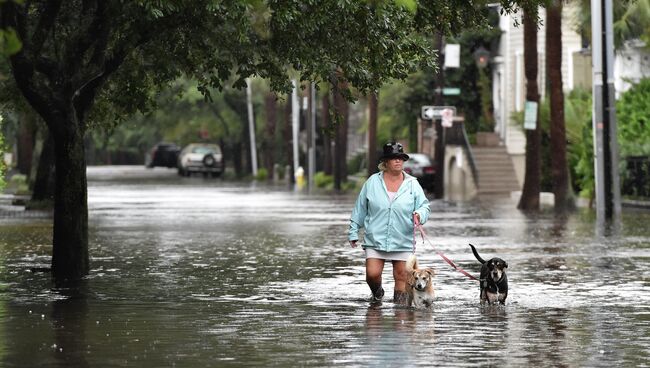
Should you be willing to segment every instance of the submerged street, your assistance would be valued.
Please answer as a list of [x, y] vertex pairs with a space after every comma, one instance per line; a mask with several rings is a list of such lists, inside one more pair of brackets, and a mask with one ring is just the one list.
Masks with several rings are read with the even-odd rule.
[[496, 255], [508, 261], [509, 292], [507, 306], [479, 306], [479, 285], [447, 265], [428, 244], [416, 244], [420, 266], [435, 268], [436, 303], [432, 311], [418, 311], [392, 304], [392, 268], [388, 264], [384, 271], [385, 301], [372, 305], [365, 280], [363, 250], [347, 246], [348, 223], [356, 192], [345, 195], [300, 193], [281, 185], [237, 183], [200, 177], [178, 177], [175, 170], [128, 167], [89, 167], [88, 172], [89, 227], [91, 270], [81, 290], [53, 289], [49, 273], [30, 271], [49, 266], [51, 255], [51, 219], [11, 216], [0, 219], [0, 365], [6, 367], [81, 367], [112, 366], [148, 367], [267, 366], [545, 366], [648, 366], [650, 352], [650, 213], [626, 209], [620, 234], [602, 238], [596, 235], [595, 214], [585, 208], [562, 220], [549, 211], [530, 218], [516, 210], [513, 201], [480, 201], [462, 204], [431, 200], [431, 216], [423, 228], [440, 251], [475, 276], [480, 267], [467, 244], [473, 243], [485, 260]]

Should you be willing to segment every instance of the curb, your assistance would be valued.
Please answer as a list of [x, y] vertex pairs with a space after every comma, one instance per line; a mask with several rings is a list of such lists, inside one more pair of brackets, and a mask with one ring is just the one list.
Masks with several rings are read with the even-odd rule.
[[624, 207], [635, 208], [647, 209], [650, 210], [650, 201], [646, 201], [627, 199], [622, 199], [620, 204]]

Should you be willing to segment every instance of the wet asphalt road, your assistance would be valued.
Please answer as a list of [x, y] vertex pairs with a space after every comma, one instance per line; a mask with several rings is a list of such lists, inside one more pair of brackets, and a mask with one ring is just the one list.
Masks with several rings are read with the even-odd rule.
[[432, 311], [416, 311], [391, 303], [393, 286], [390, 266], [384, 275], [387, 298], [381, 303], [371, 304], [364, 276], [362, 251], [346, 247], [346, 229], [355, 195], [305, 194], [282, 185], [235, 183], [199, 177], [179, 178], [173, 170], [132, 167], [93, 167], [88, 170], [91, 271], [81, 290], [52, 290], [48, 274], [28, 272], [32, 267], [47, 267], [51, 251], [51, 224], [47, 218], [3, 218], [0, 222], [0, 365], [5, 367], [48, 366], [54, 367], [267, 366], [589, 366], [650, 366], [650, 216], [643, 212], [626, 212], [620, 234], [608, 237], [596, 236], [593, 213], [584, 209], [566, 218], [555, 218], [550, 211], [531, 218], [518, 212], [511, 201], [487, 201], [459, 204], [432, 201], [432, 214], [425, 228], [433, 245], [468, 271], [477, 275], [479, 267], [467, 244], [475, 244], [485, 259], [495, 254], [507, 260], [510, 288], [507, 306], [479, 306], [477, 284], [449, 267], [425, 244], [417, 244], [420, 264], [436, 268], [436, 303]]

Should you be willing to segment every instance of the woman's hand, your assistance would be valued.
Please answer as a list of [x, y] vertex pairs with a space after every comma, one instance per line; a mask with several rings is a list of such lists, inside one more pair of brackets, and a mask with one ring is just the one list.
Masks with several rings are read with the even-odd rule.
[[357, 240], [350, 240], [349, 243], [352, 248], [356, 248], [357, 246]]
[[421, 219], [419, 213], [415, 212], [413, 212], [413, 213], [417, 219], [417, 222], [420, 223], [421, 223]]

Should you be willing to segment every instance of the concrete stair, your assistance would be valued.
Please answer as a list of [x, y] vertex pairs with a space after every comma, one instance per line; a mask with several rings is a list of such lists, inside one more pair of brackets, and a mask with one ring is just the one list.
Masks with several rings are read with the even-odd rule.
[[511, 191], [521, 190], [511, 158], [503, 146], [489, 147], [485, 147], [473, 146], [472, 149], [479, 177], [479, 185], [478, 192], [479, 196], [492, 195], [509, 195]]

